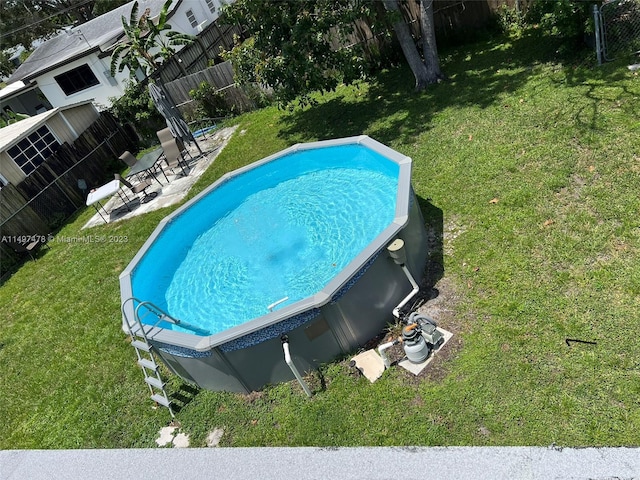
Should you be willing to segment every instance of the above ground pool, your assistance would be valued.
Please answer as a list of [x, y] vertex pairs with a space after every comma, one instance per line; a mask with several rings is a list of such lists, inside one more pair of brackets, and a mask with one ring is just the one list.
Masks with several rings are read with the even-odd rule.
[[291, 379], [292, 375], [282, 356], [281, 336], [287, 335], [293, 360], [303, 372], [363, 345], [392, 321], [391, 311], [412, 288], [401, 269], [390, 259], [385, 247], [396, 238], [404, 239], [408, 269], [420, 280], [426, 257], [426, 237], [421, 214], [410, 184], [411, 159], [367, 137], [362, 136], [297, 145], [226, 175], [162, 221], [120, 276], [124, 329], [127, 322], [137, 328], [136, 311], [144, 325], [155, 324], [150, 340], [159, 356], [182, 378], [208, 389], [249, 392], [270, 383]]

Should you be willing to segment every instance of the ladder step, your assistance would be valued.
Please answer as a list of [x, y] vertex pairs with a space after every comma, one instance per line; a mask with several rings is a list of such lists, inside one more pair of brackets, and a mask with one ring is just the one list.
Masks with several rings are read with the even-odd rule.
[[156, 361], [145, 359], [144, 358], [137, 361], [138, 364], [142, 367], [151, 370], [157, 370], [158, 366], [155, 362]]
[[131, 343], [134, 348], [148, 352], [152, 349], [151, 345], [150, 345], [143, 341], [137, 340], [135, 340], [131, 342]]
[[158, 394], [151, 395], [151, 399], [155, 402], [166, 407], [170, 407], [171, 403], [171, 401], [166, 398], [162, 395]]
[[146, 383], [154, 387], [159, 389], [163, 389], [165, 385], [166, 384], [159, 379], [155, 377], [146, 377], [145, 380]]

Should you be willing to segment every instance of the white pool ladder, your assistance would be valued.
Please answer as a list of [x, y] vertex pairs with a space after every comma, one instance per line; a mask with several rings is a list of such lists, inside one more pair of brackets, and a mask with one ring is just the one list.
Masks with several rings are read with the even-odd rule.
[[[172, 403], [166, 392], [166, 382], [164, 382], [160, 373], [159, 366], [153, 353], [153, 347], [149, 342], [148, 336], [150, 332], [154, 330], [160, 322], [170, 317], [158, 307], [149, 302], [143, 302], [133, 297], [125, 301], [122, 306], [122, 311], [126, 326], [131, 339], [131, 344], [135, 349], [137, 357], [137, 362], [144, 374], [144, 380], [151, 392], [151, 398], [156, 404], [168, 408], [172, 418], [175, 418]], [[130, 301], [134, 304], [134, 323], [130, 321], [125, 310], [125, 304]], [[142, 323], [142, 319], [152, 315], [157, 320], [151, 325]], [[142, 314], [141, 309], [147, 310]]]

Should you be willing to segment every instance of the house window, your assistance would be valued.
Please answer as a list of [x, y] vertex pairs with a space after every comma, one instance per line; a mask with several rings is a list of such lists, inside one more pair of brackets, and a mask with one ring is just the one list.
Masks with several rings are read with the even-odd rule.
[[31, 173], [51, 155], [57, 150], [60, 145], [48, 128], [47, 126], [42, 126], [36, 131], [21, 140], [7, 151], [10, 156], [27, 176]]
[[195, 16], [192, 10], [190, 9], [185, 12], [185, 13], [190, 23], [193, 28], [196, 28], [198, 24]]
[[206, 3], [209, 9], [212, 14], [215, 14], [216, 10], [215, 5], [213, 0], [206, 0]]
[[55, 80], [67, 96], [78, 92], [100, 83], [96, 76], [88, 65], [84, 64], [74, 69], [54, 77]]

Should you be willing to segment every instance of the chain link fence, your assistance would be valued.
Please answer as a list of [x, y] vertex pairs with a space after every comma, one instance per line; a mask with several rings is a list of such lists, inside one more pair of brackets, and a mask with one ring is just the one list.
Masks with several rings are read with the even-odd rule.
[[594, 5], [594, 19], [596, 31], [596, 51], [599, 64], [624, 56], [640, 53], [640, 0], [612, 0], [604, 3], [599, 7]]
[[[11, 214], [2, 219], [0, 226], [0, 283], [25, 257], [25, 246], [35, 240], [45, 244], [51, 233], [64, 224], [67, 219], [85, 205], [86, 189], [99, 186], [109, 175], [109, 165], [96, 163], [94, 158], [112, 155], [106, 138], [91, 154], [87, 155], [53, 181]], [[25, 198], [14, 186], [10, 185], [3, 188], [5, 194], [10, 193], [14, 197]], [[82, 178], [82, 185], [77, 181]]]
[[121, 152], [134, 149], [136, 140], [133, 134], [118, 124], [112, 116], [103, 112], [100, 118], [91, 125], [76, 139], [72, 145], [64, 144], [29, 176], [17, 186], [9, 184], [0, 189], [0, 282], [18, 266], [25, 257], [25, 246], [35, 239], [41, 240], [47, 239], [49, 234], [64, 224], [67, 219], [85, 205], [86, 195], [89, 189], [98, 187], [113, 178], [113, 174], [122, 166], [117, 156]]

